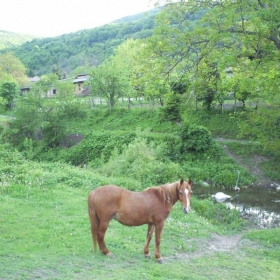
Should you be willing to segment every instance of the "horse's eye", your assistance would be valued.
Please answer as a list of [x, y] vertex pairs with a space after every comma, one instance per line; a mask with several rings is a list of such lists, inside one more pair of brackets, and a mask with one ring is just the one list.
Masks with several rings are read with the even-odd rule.
[[182, 191], [180, 191], [179, 194], [182, 195]]

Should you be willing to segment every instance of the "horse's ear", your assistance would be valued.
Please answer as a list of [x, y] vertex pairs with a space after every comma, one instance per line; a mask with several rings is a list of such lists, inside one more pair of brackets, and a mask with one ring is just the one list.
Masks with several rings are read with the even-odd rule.
[[189, 178], [188, 184], [191, 185], [193, 184], [191, 183], [193, 183], [191, 179]]
[[182, 179], [181, 177], [180, 184], [181, 185], [182, 185], [184, 181], [183, 177]]

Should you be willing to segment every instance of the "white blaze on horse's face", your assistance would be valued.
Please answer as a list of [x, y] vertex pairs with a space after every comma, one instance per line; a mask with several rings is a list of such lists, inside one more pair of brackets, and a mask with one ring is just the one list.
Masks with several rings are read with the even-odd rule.
[[180, 190], [180, 201], [183, 207], [183, 211], [185, 214], [189, 212], [190, 212], [191, 208], [190, 207], [190, 200], [191, 192], [187, 187]]
[[186, 207], [185, 205], [183, 209], [184, 213], [186, 213], [190, 212], [190, 202], [189, 195], [189, 191], [186, 187], [185, 191], [186, 203]]

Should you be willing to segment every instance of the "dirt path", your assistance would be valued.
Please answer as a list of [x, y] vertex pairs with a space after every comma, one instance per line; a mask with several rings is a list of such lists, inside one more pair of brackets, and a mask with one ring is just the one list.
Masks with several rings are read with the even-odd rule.
[[241, 166], [249, 172], [254, 175], [256, 179], [255, 186], [263, 186], [268, 187], [275, 183], [269, 178], [265, 176], [261, 166], [262, 163], [268, 160], [266, 157], [258, 155], [254, 155], [246, 158], [246, 162], [239, 156], [230, 151], [226, 144], [228, 142], [236, 142], [243, 143], [247, 141], [241, 140], [231, 139], [217, 138], [216, 140], [220, 143], [224, 150], [227, 155], [236, 161], [237, 164]]
[[216, 234], [212, 234], [212, 236], [208, 239], [202, 239], [197, 240], [193, 239], [189, 240], [188, 244], [186, 245], [188, 251], [188, 248], [192, 248], [192, 244], [197, 244], [195, 250], [189, 249], [190, 252], [180, 253], [166, 259], [190, 259], [202, 257], [206, 255], [210, 256], [216, 253], [225, 253], [236, 254], [239, 250], [245, 246], [251, 246], [250, 241], [246, 239], [242, 239], [243, 234], [238, 234], [227, 236], [220, 235]]

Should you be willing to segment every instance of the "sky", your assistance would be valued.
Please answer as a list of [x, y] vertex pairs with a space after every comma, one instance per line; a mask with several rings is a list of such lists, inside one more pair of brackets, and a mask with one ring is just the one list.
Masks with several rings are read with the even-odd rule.
[[154, 8], [154, 0], [0, 0], [0, 30], [24, 34], [33, 35], [40, 37], [53, 37], [85, 29], [95, 28], [111, 22], [118, 19], [128, 16], [147, 11]]

